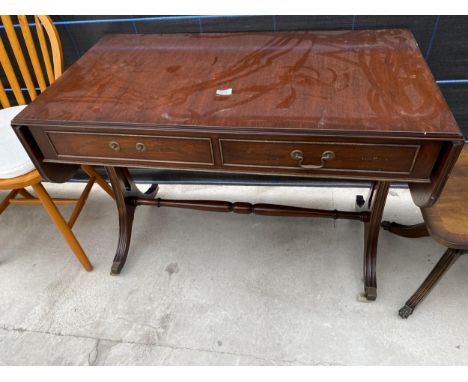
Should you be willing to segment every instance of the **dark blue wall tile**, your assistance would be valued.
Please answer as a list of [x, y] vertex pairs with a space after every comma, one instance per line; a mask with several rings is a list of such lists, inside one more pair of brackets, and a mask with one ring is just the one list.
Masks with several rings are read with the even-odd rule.
[[276, 27], [278, 31], [283, 30], [283, 31], [290, 30], [350, 30], [352, 27], [353, 16], [276, 16]]

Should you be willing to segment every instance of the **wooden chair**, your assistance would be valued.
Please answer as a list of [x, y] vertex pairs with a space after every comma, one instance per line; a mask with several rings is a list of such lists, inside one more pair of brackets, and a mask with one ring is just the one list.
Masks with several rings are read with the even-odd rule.
[[434, 206], [430, 208], [421, 209], [425, 223], [412, 226], [404, 226], [396, 223], [382, 222], [383, 228], [398, 235], [408, 237], [419, 237], [431, 235], [437, 241], [447, 247], [446, 251], [416, 292], [407, 300], [404, 306], [400, 309], [399, 314], [403, 319], [410, 316], [418, 304], [428, 295], [435, 285], [455, 261], [468, 250], [468, 149], [464, 147], [451, 173], [443, 192]]
[[[31, 31], [27, 16], [17, 16], [22, 36], [21, 43], [15, 30], [15, 26], [10, 16], [1, 16], [4, 32], [0, 39], [0, 62], [11, 91], [9, 98], [7, 90], [2, 82], [0, 89], [0, 101], [3, 108], [0, 112], [0, 190], [11, 190], [4, 200], [0, 202], [0, 214], [11, 204], [23, 205], [42, 204], [53, 221], [84, 268], [88, 271], [92, 270], [92, 266], [78, 241], [71, 230], [84, 205], [94, 183], [98, 183], [110, 196], [114, 198], [112, 189], [100, 175], [90, 166], [81, 166], [90, 178], [79, 199], [52, 199], [41, 183], [43, 179], [34, 166], [10, 125], [11, 121], [25, 106], [28, 101], [32, 101], [63, 73], [63, 58], [59, 36], [50, 16], [34, 16], [35, 34]], [[75, 207], [67, 223], [56, 207], [60, 204], [75, 204]], [[37, 196], [36, 198], [24, 188], [31, 185]], [[24, 83], [26, 90], [24, 95], [21, 87]], [[12, 101], [16, 101], [19, 106], [11, 106]], [[40, 50], [36, 49], [38, 43]]]

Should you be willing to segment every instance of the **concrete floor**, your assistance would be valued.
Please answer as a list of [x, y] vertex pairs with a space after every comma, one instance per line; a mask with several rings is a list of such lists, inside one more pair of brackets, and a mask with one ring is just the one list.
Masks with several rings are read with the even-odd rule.
[[[468, 258], [461, 258], [433, 292], [407, 321], [400, 319], [396, 312], [420, 283], [445, 249], [430, 238], [404, 240], [382, 230], [379, 246], [378, 275], [378, 300], [372, 303], [359, 302], [358, 295], [362, 290], [363, 225], [355, 221], [251, 216], [141, 207], [137, 210], [129, 258], [122, 274], [116, 277], [108, 275], [118, 237], [117, 212], [112, 200], [96, 187], [74, 230], [96, 268], [89, 274], [81, 268], [41, 207], [11, 205], [0, 218], [0, 364], [11, 365], [391, 365], [447, 365], [468, 364], [467, 290]], [[162, 186], [160, 193], [165, 197], [203, 198], [280, 203], [313, 207], [353, 209], [355, 193], [367, 194], [365, 190], [246, 187]], [[384, 218], [406, 223], [421, 222], [419, 210], [412, 204], [408, 191], [391, 189]], [[48, 185], [49, 191], [56, 196], [78, 194], [83, 185]], [[67, 215], [71, 209], [65, 206], [62, 210]]]

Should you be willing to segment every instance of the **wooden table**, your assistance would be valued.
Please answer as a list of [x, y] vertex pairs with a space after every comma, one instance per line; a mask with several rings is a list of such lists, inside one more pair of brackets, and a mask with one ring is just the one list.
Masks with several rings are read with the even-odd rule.
[[[364, 274], [365, 294], [370, 301], [376, 298], [376, 257], [379, 228], [390, 181], [408, 182], [415, 204], [428, 207], [435, 202], [464, 143], [463, 137], [426, 64], [411, 33], [406, 30], [359, 31], [145, 35], [107, 35], [66, 71], [64, 75], [15, 118], [12, 124], [42, 175], [50, 181], [61, 182], [68, 180], [81, 164], [106, 166], [116, 195], [120, 226], [118, 248], [112, 267], [112, 274], [118, 274], [124, 265], [128, 251], [135, 208], [140, 205], [170, 206], [211, 211], [282, 216], [317, 216], [361, 220], [365, 225]], [[264, 175], [370, 180], [373, 186], [364, 211], [330, 211], [263, 204], [155, 199], [157, 184], [143, 194], [135, 186], [126, 167], [146, 167], [226, 174], [241, 173]]]

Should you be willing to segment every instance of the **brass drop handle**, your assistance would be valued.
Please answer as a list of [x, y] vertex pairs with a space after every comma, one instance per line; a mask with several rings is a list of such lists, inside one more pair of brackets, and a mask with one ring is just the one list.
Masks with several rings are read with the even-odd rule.
[[110, 143], [109, 141], [109, 146], [111, 149], [115, 151], [119, 151], [120, 149], [120, 145], [119, 143], [115, 141], [111, 141]]
[[142, 143], [140, 142], [135, 144], [137, 145], [135, 146], [137, 151], [139, 152], [143, 152], [147, 149], [146, 148], [145, 144]]
[[298, 163], [299, 167], [306, 169], [319, 169], [324, 167], [326, 162], [329, 161], [333, 160], [335, 157], [335, 153], [332, 151], [326, 151], [322, 153], [321, 160], [321, 164], [319, 165], [305, 165], [303, 164], [304, 156], [303, 152], [300, 150], [294, 150], [290, 153], [290, 157], [295, 160], [299, 161]]

